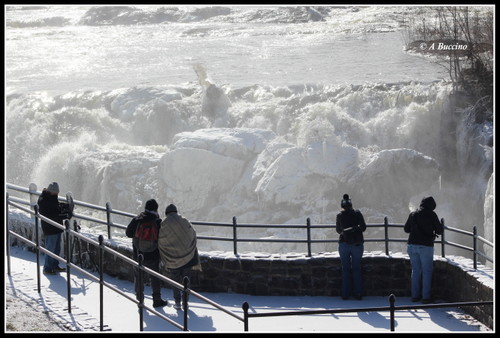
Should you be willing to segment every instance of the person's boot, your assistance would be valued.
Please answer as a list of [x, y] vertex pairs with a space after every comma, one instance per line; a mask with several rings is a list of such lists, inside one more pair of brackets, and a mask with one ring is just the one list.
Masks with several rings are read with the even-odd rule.
[[153, 307], [157, 308], [158, 307], [163, 307], [167, 305], [168, 305], [168, 301], [166, 300], [164, 300], [160, 298], [161, 299], [157, 299], [153, 301]]

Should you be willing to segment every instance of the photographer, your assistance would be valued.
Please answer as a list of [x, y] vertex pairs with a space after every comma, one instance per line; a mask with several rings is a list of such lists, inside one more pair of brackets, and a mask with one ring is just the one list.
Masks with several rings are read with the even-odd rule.
[[432, 196], [422, 198], [419, 209], [410, 213], [404, 227], [404, 231], [409, 234], [407, 250], [410, 260], [412, 270], [411, 277], [411, 289], [412, 301], [416, 302], [422, 300], [423, 304], [432, 303], [431, 292], [433, 264], [434, 246], [434, 241], [437, 236], [442, 234], [444, 226], [439, 220], [437, 214], [433, 211], [436, 207], [436, 203]]
[[362, 213], [358, 210], [353, 209], [351, 200], [348, 194], [344, 194], [341, 203], [341, 211], [336, 218], [336, 231], [340, 234], [339, 239], [339, 251], [342, 267], [342, 289], [341, 293], [342, 299], [347, 300], [351, 294], [351, 269], [353, 284], [352, 292], [354, 297], [360, 301], [362, 298], [361, 259], [364, 251], [364, 240], [363, 233], [366, 229], [366, 225]]
[[[59, 187], [57, 182], [53, 182], [46, 188], [44, 188], [38, 200], [39, 212], [42, 215], [62, 225], [63, 221], [72, 217], [71, 212], [65, 203], [60, 203], [58, 200]], [[56, 227], [42, 220], [41, 224], [45, 239], [45, 248], [57, 255], [60, 255], [61, 245], [61, 238], [63, 230]], [[45, 259], [43, 273], [47, 275], [54, 275], [67, 269], [59, 267], [59, 261], [58, 260], [47, 255], [45, 255]]]

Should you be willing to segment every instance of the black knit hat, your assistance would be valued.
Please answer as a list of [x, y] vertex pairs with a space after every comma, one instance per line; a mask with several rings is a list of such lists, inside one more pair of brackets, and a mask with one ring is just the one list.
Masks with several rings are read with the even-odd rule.
[[167, 206], [165, 212], [165, 214], [167, 214], [171, 212], [177, 212], [177, 209], [175, 205], [173, 204], [171, 204]]
[[352, 204], [351, 199], [350, 199], [348, 194], [344, 194], [341, 203], [341, 207], [344, 208], [348, 207], [346, 208], [352, 207]]
[[158, 204], [155, 199], [151, 199], [147, 201], [145, 205], [145, 209], [151, 211], [157, 211], [158, 209]]

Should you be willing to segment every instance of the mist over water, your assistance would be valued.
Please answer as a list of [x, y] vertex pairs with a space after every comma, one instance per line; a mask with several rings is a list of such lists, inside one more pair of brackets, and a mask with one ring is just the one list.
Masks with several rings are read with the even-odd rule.
[[[480, 228], [479, 235], [490, 232], [482, 224], [492, 224], [491, 189], [493, 125], [475, 122], [472, 111], [458, 116], [449, 109], [453, 100], [443, 67], [403, 51], [399, 17], [406, 7], [322, 7], [315, 10], [304, 7], [136, 7], [46, 6], [38, 8], [15, 6], [6, 10], [6, 182], [25, 186], [34, 181], [40, 190], [55, 179], [63, 192], [71, 191], [76, 199], [100, 205], [110, 201], [115, 209], [137, 213], [146, 199], [157, 198], [161, 212], [168, 203], [175, 203], [182, 214], [192, 220], [230, 223], [234, 215], [240, 223], [303, 224], [308, 216], [313, 224], [334, 223], [342, 195], [348, 192], [369, 223], [382, 223], [386, 215], [391, 223], [404, 223], [410, 210], [416, 208], [423, 196], [433, 195], [438, 204], [436, 211], [448, 225], [471, 231], [473, 224]], [[263, 245], [241, 244], [241, 251], [305, 251], [302, 246]], [[290, 230], [254, 231], [243, 237], [298, 237]], [[227, 235], [226, 230], [197, 228], [199, 234]], [[230, 249], [203, 241], [200, 250]], [[336, 251], [336, 246], [317, 244], [312, 251]], [[317, 238], [337, 238], [337, 234], [326, 230], [317, 234]], [[366, 237], [381, 237], [374, 232]]]

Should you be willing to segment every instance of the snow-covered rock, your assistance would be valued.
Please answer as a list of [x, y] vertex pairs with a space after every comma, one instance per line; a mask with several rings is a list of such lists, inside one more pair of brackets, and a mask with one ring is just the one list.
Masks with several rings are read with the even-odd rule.
[[438, 182], [440, 174], [438, 163], [433, 159], [414, 150], [408, 149], [391, 149], [389, 150], [384, 150], [374, 154], [368, 164], [353, 175], [349, 180], [350, 189], [353, 191], [352, 195], [358, 195], [363, 204], [368, 205], [372, 208], [394, 207], [403, 204], [408, 204], [412, 196], [427, 190], [434, 184]]

